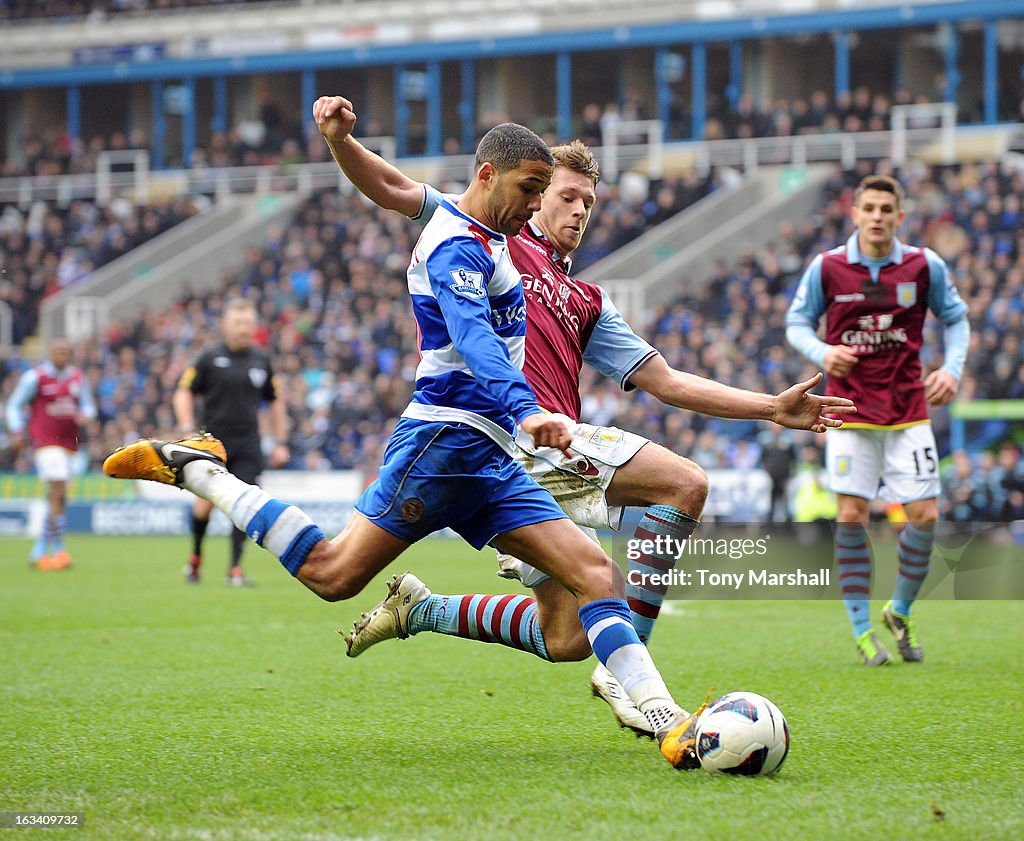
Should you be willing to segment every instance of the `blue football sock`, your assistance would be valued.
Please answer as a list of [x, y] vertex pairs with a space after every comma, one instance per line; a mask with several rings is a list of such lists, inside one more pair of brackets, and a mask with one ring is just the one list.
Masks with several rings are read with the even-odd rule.
[[317, 543], [325, 538], [323, 531], [301, 510], [271, 497], [260, 487], [243, 482], [223, 468], [212, 468], [209, 461], [195, 461], [185, 465], [185, 486], [211, 502], [225, 514], [237, 528], [245, 532], [254, 542], [270, 551], [292, 575], [296, 575], [309, 553]]
[[668, 588], [667, 584], [650, 582], [650, 576], [662, 576], [674, 568], [683, 543], [692, 533], [698, 524], [691, 516], [673, 506], [655, 505], [646, 510], [634, 533], [636, 540], [654, 541], [655, 551], [641, 554], [635, 559], [629, 559], [626, 595], [632, 621], [640, 640], [646, 644], [649, 640]]
[[872, 559], [866, 528], [858, 523], [837, 523], [835, 527], [835, 557], [837, 565], [842, 598], [856, 638], [871, 629], [870, 614], [870, 586]]
[[657, 730], [671, 720], [678, 708], [671, 696], [646, 647], [640, 640], [630, 620], [629, 609], [624, 599], [606, 598], [587, 603], [578, 611], [592, 648], [599, 659], [618, 681], [636, 705]]
[[935, 535], [933, 528], [921, 529], [908, 522], [901, 532], [897, 554], [899, 565], [894, 593], [892, 600], [892, 608], [899, 614], [909, 616], [913, 602], [917, 597], [929, 570], [931, 556]]
[[437, 633], [499, 644], [531, 653], [545, 660], [550, 660], [537, 616], [536, 599], [523, 595], [443, 595], [433, 594], [410, 610], [408, 618], [408, 631], [411, 635], [423, 632]]

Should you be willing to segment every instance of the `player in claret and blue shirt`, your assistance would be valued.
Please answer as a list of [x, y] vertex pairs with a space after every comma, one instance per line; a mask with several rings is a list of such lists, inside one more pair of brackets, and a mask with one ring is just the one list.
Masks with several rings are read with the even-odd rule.
[[[891, 657], [872, 629], [869, 608], [872, 557], [866, 529], [870, 501], [880, 493], [889, 500], [902, 503], [908, 519], [899, 539], [897, 579], [891, 600], [884, 607], [880, 618], [894, 635], [901, 657], [908, 662], [922, 662], [923, 651], [910, 610], [928, 572], [938, 514], [937, 498], [940, 488], [937, 451], [927, 407], [948, 404], [956, 394], [966, 357], [969, 337], [967, 310], [941, 258], [929, 249], [904, 245], [894, 235], [904, 216], [902, 187], [893, 177], [869, 176], [859, 183], [851, 212], [856, 231], [844, 245], [816, 257], [803, 275], [787, 316], [787, 341], [828, 374], [827, 393], [855, 400], [859, 417], [828, 434], [826, 449], [827, 468], [838, 503], [835, 550], [841, 590], [861, 659], [868, 666], [886, 665]], [[923, 379], [920, 358], [924, 322], [930, 309], [945, 326], [945, 358], [943, 366]], [[815, 333], [822, 315], [826, 320], [824, 342]]]
[[[552, 172], [552, 153], [534, 133], [516, 124], [501, 124], [481, 139], [473, 182], [457, 203], [442, 200], [414, 249], [407, 277], [422, 350], [413, 398], [391, 436], [378, 477], [355, 503], [357, 512], [340, 535], [330, 542], [302, 511], [277, 500], [226, 471], [223, 445], [207, 434], [177, 441], [139, 441], [110, 455], [103, 466], [108, 475], [177, 484], [212, 502], [253, 539], [273, 553], [292, 574], [322, 598], [335, 601], [354, 595], [416, 540], [449, 526], [478, 549], [489, 543], [537, 567], [574, 594], [572, 618], [581, 624], [594, 651], [647, 720], [665, 757], [675, 768], [698, 768], [694, 745], [696, 717], [676, 705], [630, 619], [621, 571], [596, 543], [588, 539], [512, 457], [517, 424], [537, 446], [567, 450], [572, 436], [566, 419], [540, 410], [522, 372], [526, 331], [525, 301], [518, 271], [509, 260], [507, 237], [516, 235], [537, 209]], [[535, 605], [522, 604], [517, 616], [491, 623], [493, 633], [535, 648], [543, 647]]]
[[72, 363], [72, 348], [68, 339], [58, 338], [51, 343], [49, 358], [24, 372], [7, 404], [6, 419], [8, 430], [17, 445], [21, 445], [26, 429], [34, 452], [34, 462], [38, 477], [46, 484], [48, 506], [41, 533], [31, 552], [29, 562], [41, 570], [69, 568], [73, 559], [64, 545], [65, 515], [67, 486], [74, 473], [74, 463], [79, 443], [78, 427], [98, 415], [84, 373]]

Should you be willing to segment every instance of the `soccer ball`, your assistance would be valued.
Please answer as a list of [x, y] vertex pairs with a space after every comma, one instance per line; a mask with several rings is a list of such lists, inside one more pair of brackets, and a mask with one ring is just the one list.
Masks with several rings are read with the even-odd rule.
[[772, 774], [780, 768], [788, 754], [790, 738], [787, 722], [778, 707], [768, 699], [751, 692], [732, 692], [715, 700], [699, 718], [696, 727], [696, 753], [703, 768], [708, 771], [752, 776]]

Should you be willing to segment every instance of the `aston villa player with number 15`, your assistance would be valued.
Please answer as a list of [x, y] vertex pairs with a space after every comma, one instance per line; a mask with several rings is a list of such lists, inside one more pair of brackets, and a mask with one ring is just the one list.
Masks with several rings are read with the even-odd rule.
[[[866, 666], [886, 665], [891, 657], [872, 631], [869, 613], [871, 553], [866, 530], [870, 501], [880, 494], [887, 500], [902, 503], [908, 520], [900, 536], [898, 552], [899, 567], [893, 597], [882, 610], [881, 619], [894, 636], [902, 659], [921, 663], [924, 654], [911, 617], [911, 607], [928, 572], [938, 511], [938, 455], [927, 407], [946, 405], [956, 396], [970, 338], [967, 310], [941, 258], [929, 249], [907, 246], [894, 236], [904, 217], [902, 187], [893, 177], [869, 176], [859, 184], [850, 214], [857, 229], [846, 243], [814, 259], [802, 278], [787, 316], [787, 341], [829, 375], [826, 393], [855, 400], [859, 413], [855, 421], [828, 435], [826, 449], [827, 469], [838, 503], [835, 552], [842, 594], [853, 629], [858, 654]], [[922, 381], [920, 354], [925, 319], [929, 308], [945, 326], [945, 361]], [[822, 315], [827, 319], [824, 342], [814, 332]]]

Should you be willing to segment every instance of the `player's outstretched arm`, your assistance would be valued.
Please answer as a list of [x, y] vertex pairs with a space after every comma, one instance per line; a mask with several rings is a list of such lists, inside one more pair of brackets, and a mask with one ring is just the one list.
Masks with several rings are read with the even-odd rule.
[[820, 381], [823, 375], [819, 372], [815, 377], [791, 387], [778, 396], [739, 389], [702, 377], [671, 368], [660, 354], [648, 360], [629, 378], [631, 384], [651, 394], [665, 404], [713, 416], [734, 419], [769, 420], [791, 428], [820, 432], [842, 425], [842, 421], [823, 417], [824, 413], [848, 414], [857, 411], [853, 403], [846, 398], [823, 397], [809, 393]]
[[826, 414], [851, 414], [857, 411], [853, 402], [846, 398], [816, 395], [809, 392], [824, 378], [820, 371], [811, 378], [790, 387], [774, 398], [774, 412], [771, 420], [780, 425], [795, 429], [807, 429], [820, 433], [829, 428], [839, 428], [843, 420], [825, 417]]
[[423, 202], [423, 185], [408, 177], [396, 167], [368, 149], [350, 135], [357, 119], [352, 102], [340, 96], [321, 96], [313, 103], [313, 116], [320, 132], [328, 144], [337, 163], [358, 190], [379, 206], [399, 212], [406, 216], [414, 216], [419, 213]]

